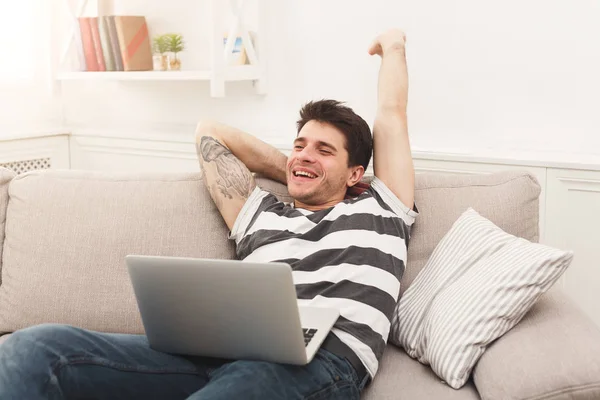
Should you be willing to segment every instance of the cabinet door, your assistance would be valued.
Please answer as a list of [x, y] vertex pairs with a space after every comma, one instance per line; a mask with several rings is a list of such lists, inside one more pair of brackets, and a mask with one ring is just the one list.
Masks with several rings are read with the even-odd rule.
[[194, 143], [188, 141], [184, 143], [178, 140], [152, 139], [103, 137], [87, 135], [83, 136], [72, 135], [71, 140], [71, 168], [76, 169], [107, 171], [152, 172], [199, 172], [200, 169]]
[[548, 168], [547, 177], [546, 238], [546, 244], [562, 249], [574, 251], [574, 259], [559, 283], [563, 290], [600, 326], [600, 171], [583, 171]]

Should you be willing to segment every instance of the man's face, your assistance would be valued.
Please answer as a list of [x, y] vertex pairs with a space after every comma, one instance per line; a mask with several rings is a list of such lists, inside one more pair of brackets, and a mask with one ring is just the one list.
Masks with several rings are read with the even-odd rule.
[[311, 120], [304, 125], [294, 142], [294, 146], [287, 163], [287, 184], [290, 195], [296, 200], [307, 205], [316, 206], [343, 200], [345, 195], [349, 180], [353, 174], [353, 168], [348, 168], [348, 153], [345, 147], [345, 137], [338, 129], [329, 124]]

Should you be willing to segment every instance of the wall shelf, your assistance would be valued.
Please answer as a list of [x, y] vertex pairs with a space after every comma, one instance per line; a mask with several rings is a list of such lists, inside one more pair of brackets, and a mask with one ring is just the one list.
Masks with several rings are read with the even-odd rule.
[[[258, 30], [256, 43], [251, 39], [249, 31], [244, 22], [244, 6], [245, 0], [229, 0], [230, 9], [234, 16], [234, 23], [228, 30], [228, 38], [241, 37], [250, 63], [246, 65], [233, 66], [227, 65], [227, 59], [233, 48], [234, 39], [229, 39], [224, 47], [222, 33], [225, 29], [220, 24], [223, 7], [226, 3], [221, 0], [210, 0], [209, 5], [213, 23], [211, 30], [210, 47], [207, 51], [211, 58], [210, 68], [198, 70], [178, 71], [110, 71], [98, 72], [69, 70], [66, 66], [68, 62], [74, 55], [74, 47], [77, 43], [78, 17], [82, 15], [89, 2], [95, 0], [78, 0], [74, 3], [69, 0], [64, 0], [71, 14], [71, 29], [62, 52], [56, 77], [57, 81], [190, 81], [210, 81], [210, 93], [212, 97], [225, 97], [225, 82], [238, 81], [252, 81], [256, 94], [266, 94], [266, 76], [265, 55], [266, 40], [265, 33], [267, 0], [258, 0]], [[97, 15], [106, 15], [110, 14], [109, 0], [96, 0]]]
[[[84, 72], [80, 71], [72, 72], [65, 72], [58, 75], [57, 79], [61, 81], [87, 80], [110, 81], [209, 81], [213, 79], [214, 75], [212, 71], [206, 70], [174, 71], [136, 71]], [[232, 81], [255, 80], [260, 79], [261, 71], [260, 67], [249, 65], [237, 66], [225, 67], [223, 71], [223, 81]]]

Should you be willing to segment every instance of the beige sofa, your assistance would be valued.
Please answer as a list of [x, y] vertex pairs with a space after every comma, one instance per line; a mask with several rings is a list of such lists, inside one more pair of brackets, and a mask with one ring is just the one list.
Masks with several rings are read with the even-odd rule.
[[[68, 170], [33, 171], [16, 177], [8, 170], [0, 168], [0, 247], [2, 279], [0, 289], [0, 334], [43, 322], [67, 323], [99, 331], [144, 333], [124, 263], [126, 253], [221, 258], [234, 258], [234, 246], [226, 240], [227, 229], [203, 185], [200, 173], [108, 173]], [[600, 399], [600, 330], [593, 324], [555, 288], [543, 297], [517, 326], [491, 345], [477, 363], [470, 381], [460, 390], [452, 389], [438, 379], [430, 368], [410, 358], [399, 348], [389, 344], [377, 376], [362, 398], [371, 399]], [[470, 206], [508, 232], [533, 241], [538, 241], [538, 201], [540, 187], [532, 176], [524, 172], [504, 172], [495, 174], [474, 176], [427, 174], [418, 175], [416, 181], [416, 200], [421, 213], [414, 227], [403, 284], [404, 291], [425, 263], [435, 246], [462, 212]], [[285, 186], [260, 178], [258, 183], [287, 201]]]

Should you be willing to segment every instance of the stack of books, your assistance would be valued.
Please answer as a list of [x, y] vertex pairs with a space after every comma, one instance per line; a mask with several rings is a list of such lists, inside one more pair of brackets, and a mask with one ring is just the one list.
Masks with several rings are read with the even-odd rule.
[[84, 17], [78, 17], [81, 39], [79, 43], [79, 49], [80, 59], [84, 65], [82, 70], [87, 71], [147, 71], [153, 69], [152, 52], [146, 20], [144, 16], [122, 16], [108, 15], [110, 16]]

